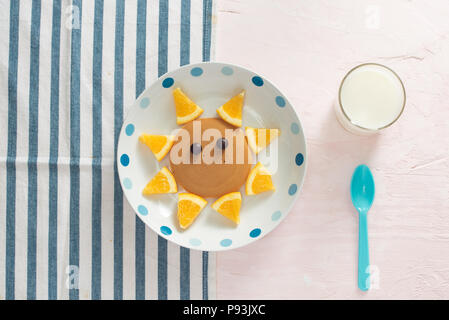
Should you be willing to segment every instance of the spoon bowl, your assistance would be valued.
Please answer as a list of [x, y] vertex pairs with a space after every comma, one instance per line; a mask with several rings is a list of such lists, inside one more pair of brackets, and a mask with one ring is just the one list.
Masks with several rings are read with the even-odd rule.
[[375, 191], [375, 187], [374, 180], [372, 174], [370, 170], [366, 165], [362, 164], [357, 167], [354, 172], [351, 183], [351, 194], [352, 202], [356, 209], [360, 212], [367, 212], [371, 207], [374, 200]]

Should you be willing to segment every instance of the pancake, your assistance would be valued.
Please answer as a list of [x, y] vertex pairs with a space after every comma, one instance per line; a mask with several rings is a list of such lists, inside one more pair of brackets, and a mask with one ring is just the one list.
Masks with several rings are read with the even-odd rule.
[[[225, 194], [239, 190], [246, 180], [252, 165], [252, 157], [242, 130], [238, 129], [218, 118], [202, 118], [190, 122], [184, 125], [175, 138], [175, 142], [170, 152], [170, 168], [178, 184], [191, 193], [204, 197], [219, 197]], [[225, 138], [228, 143], [227, 147], [223, 149], [216, 145], [219, 138]], [[201, 152], [193, 154], [191, 148], [192, 143], [201, 144]], [[197, 145], [197, 149], [199, 152], [199, 145]]]

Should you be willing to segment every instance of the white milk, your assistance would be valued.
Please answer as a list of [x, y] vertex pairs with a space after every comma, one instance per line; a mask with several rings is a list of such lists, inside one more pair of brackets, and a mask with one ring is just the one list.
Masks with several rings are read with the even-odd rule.
[[339, 94], [339, 102], [337, 105], [337, 117], [345, 128], [351, 131], [362, 133], [376, 132], [376, 131], [392, 124], [400, 115], [403, 109], [405, 101], [405, 92], [401, 81], [397, 75], [391, 70], [381, 65], [375, 64], [365, 64], [355, 68], [347, 74], [342, 83]]

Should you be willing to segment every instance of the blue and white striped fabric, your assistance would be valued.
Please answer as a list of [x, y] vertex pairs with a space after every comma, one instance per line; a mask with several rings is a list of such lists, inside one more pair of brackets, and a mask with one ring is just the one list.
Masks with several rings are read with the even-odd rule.
[[128, 108], [142, 91], [161, 75], [184, 64], [210, 60], [212, 48], [212, 0], [13, 0], [0, 2], [0, 286], [0, 299], [215, 299], [215, 258], [213, 254], [179, 247], [159, 237], [142, 223], [123, 197], [114, 161], [118, 135]]

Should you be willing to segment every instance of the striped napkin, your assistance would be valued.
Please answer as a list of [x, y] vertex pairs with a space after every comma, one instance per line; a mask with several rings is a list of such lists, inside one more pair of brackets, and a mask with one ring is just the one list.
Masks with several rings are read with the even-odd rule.
[[123, 120], [136, 97], [157, 78], [181, 65], [210, 60], [213, 49], [212, 0], [12, 0], [0, 1], [0, 299], [215, 299], [215, 258], [213, 254], [180, 247], [160, 237], [141, 222], [123, 196], [115, 163], [115, 149]]

